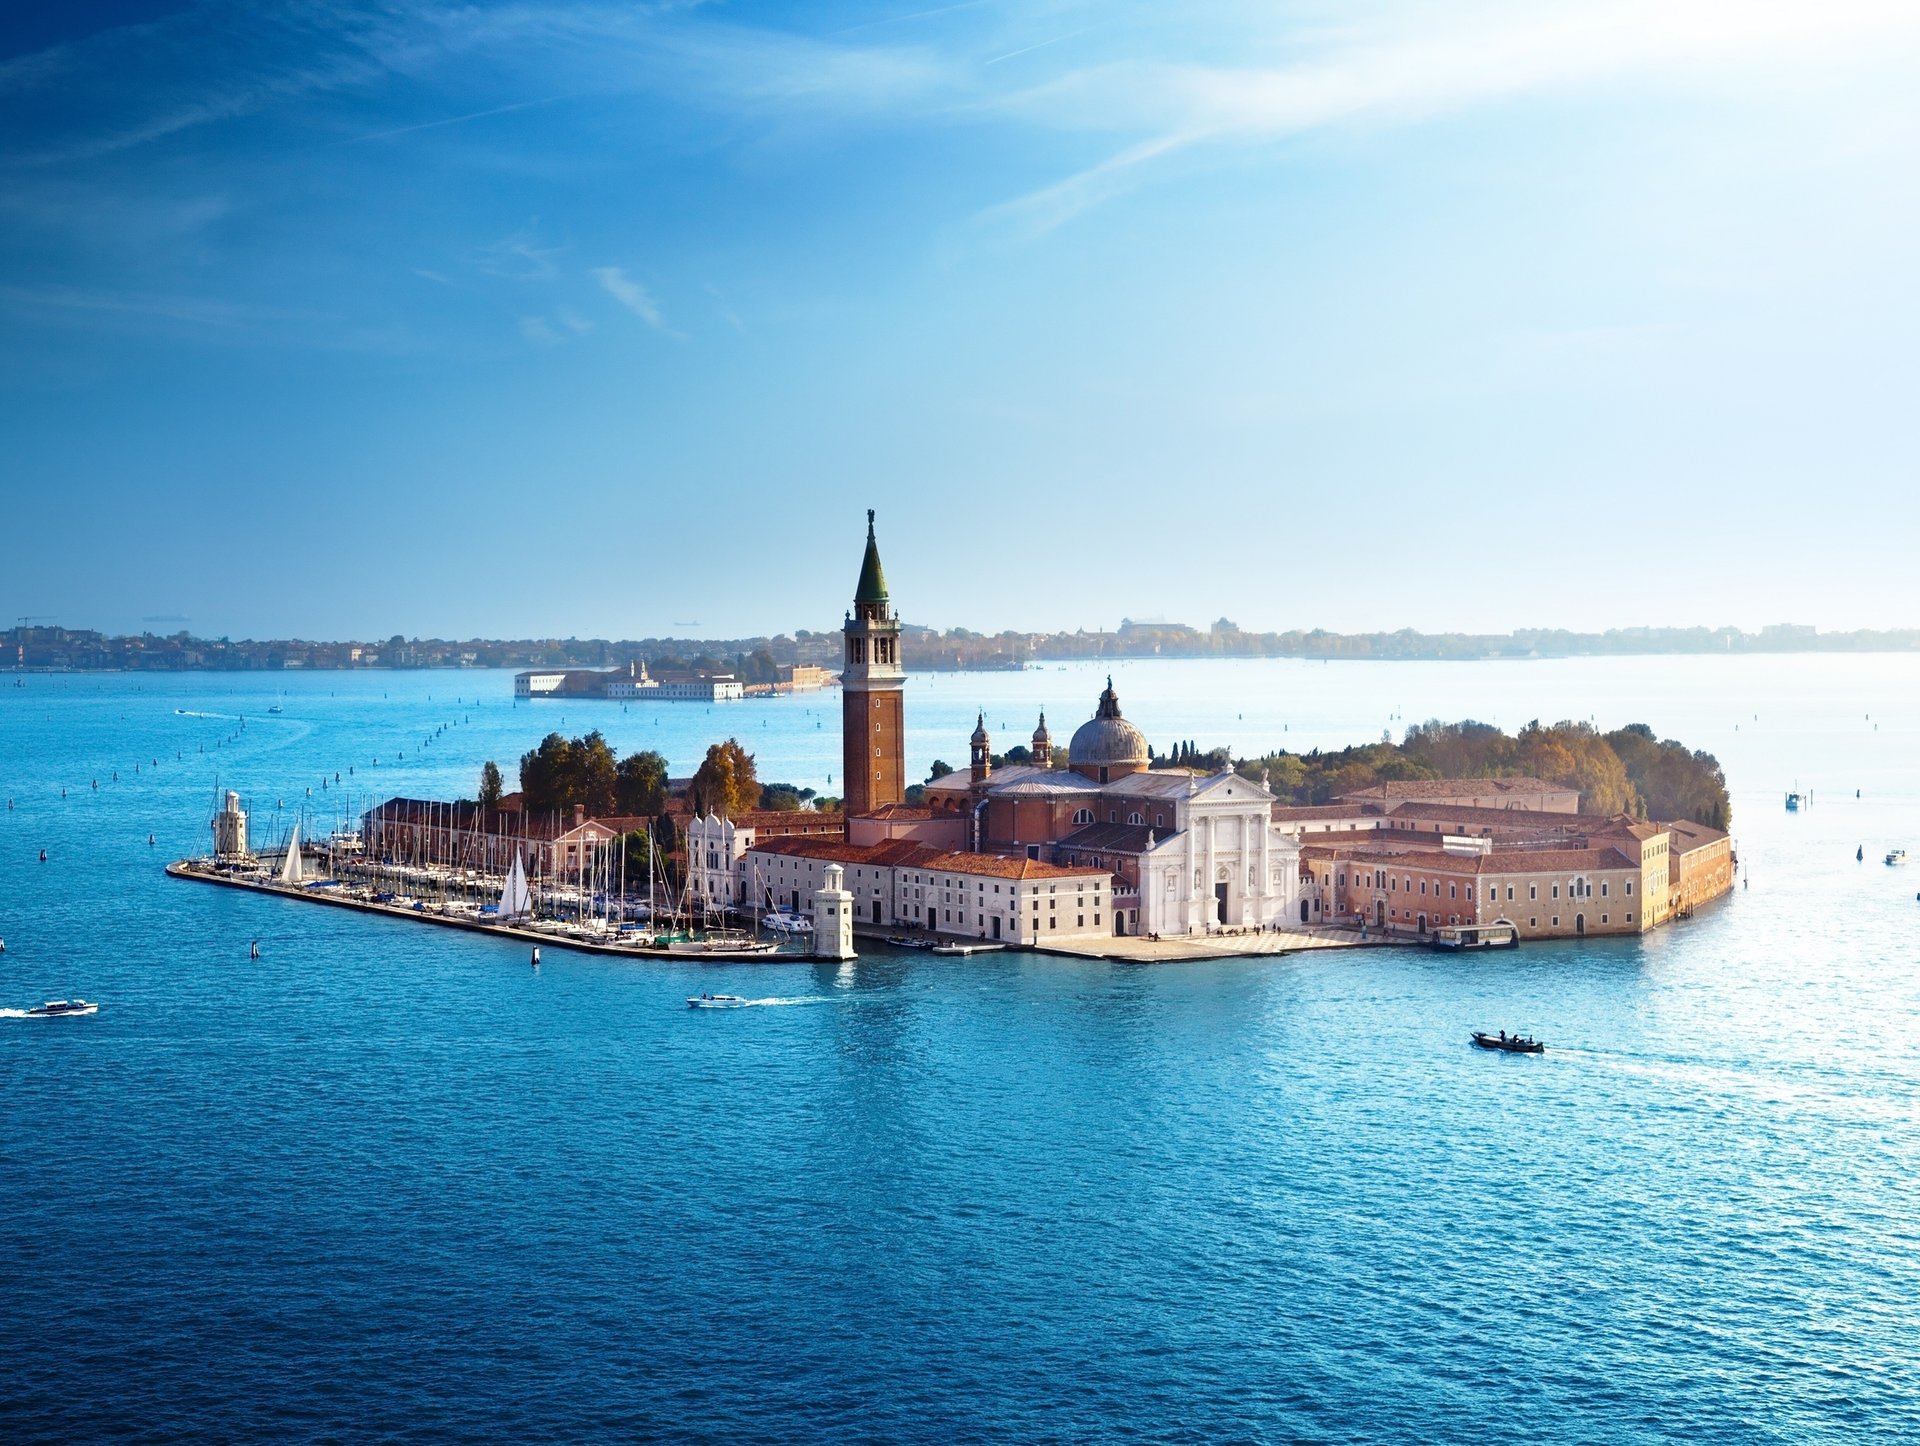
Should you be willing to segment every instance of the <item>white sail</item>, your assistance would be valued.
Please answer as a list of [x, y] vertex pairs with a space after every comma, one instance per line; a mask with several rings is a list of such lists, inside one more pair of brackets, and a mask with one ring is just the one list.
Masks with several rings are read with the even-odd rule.
[[500, 918], [516, 918], [527, 914], [530, 904], [530, 894], [521, 858], [517, 853], [498, 904], [497, 913]]
[[286, 856], [278, 876], [280, 882], [287, 884], [298, 884], [303, 882], [303, 876], [299, 836], [299, 826], [297, 818], [293, 824], [288, 843]]

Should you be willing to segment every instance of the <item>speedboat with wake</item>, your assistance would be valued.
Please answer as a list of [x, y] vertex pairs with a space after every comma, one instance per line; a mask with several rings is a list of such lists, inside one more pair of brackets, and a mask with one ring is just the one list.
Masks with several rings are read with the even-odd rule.
[[1484, 1049], [1523, 1054], [1542, 1054], [1546, 1045], [1529, 1037], [1522, 1037], [1501, 1031], [1495, 1034], [1475, 1031], [1470, 1038], [1476, 1046]]
[[91, 1014], [96, 1013], [99, 1005], [83, 1000], [76, 999], [48, 1001], [26, 1011], [27, 1015], [35, 1017], [53, 1017]]
[[687, 998], [687, 1004], [693, 1008], [726, 1008], [743, 1006], [750, 1002], [743, 997], [727, 994], [704, 994]]

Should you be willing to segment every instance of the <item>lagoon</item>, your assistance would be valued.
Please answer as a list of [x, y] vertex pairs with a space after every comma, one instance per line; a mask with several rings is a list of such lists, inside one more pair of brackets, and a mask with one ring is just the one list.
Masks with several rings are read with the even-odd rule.
[[[383, 793], [469, 792], [485, 758], [511, 763], [546, 731], [602, 727], [619, 750], [655, 746], [687, 774], [708, 742], [736, 732], [770, 778], [836, 791], [838, 695], [731, 704], [514, 703], [504, 673], [27, 675], [0, 695], [0, 1005], [80, 994], [104, 1006], [83, 1020], [0, 1018], [0, 1243], [13, 1267], [0, 1309], [6, 1437], [873, 1440], [1432, 1440], [1523, 1428], [1548, 1439], [1784, 1441], [1920, 1434], [1912, 1302], [1920, 1299], [1920, 876], [1877, 862], [1888, 847], [1920, 845], [1920, 658], [1819, 656], [1459, 663], [1129, 662], [1112, 669], [1124, 709], [1157, 746], [1340, 747], [1431, 717], [1642, 722], [1721, 758], [1749, 888], [1646, 939], [1572, 942], [1462, 960], [1400, 948], [1147, 968], [1009, 954], [948, 961], [866, 947], [853, 965], [638, 965], [550, 949], [536, 974], [517, 945], [165, 880], [162, 861], [201, 847], [216, 788], [325, 812]], [[1030, 672], [916, 676], [907, 697], [909, 770], [963, 759], [976, 708], [1002, 748], [1024, 740], [1041, 705], [1060, 739], [1090, 712], [1106, 668], [1053, 664]], [[1486, 1026], [1536, 1031], [1552, 1046], [1540, 1059], [1483, 1056], [1465, 1038]], [[776, 1001], [746, 1011], [688, 1011], [702, 990]]]

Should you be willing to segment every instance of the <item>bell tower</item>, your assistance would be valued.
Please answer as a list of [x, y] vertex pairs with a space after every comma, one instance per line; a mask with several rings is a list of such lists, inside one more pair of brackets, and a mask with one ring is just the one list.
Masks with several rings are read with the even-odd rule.
[[844, 807], [850, 817], [902, 801], [905, 787], [903, 703], [904, 672], [901, 666], [899, 622], [891, 607], [875, 538], [873, 510], [869, 509], [867, 544], [852, 608], [843, 625], [845, 644], [842, 673]]

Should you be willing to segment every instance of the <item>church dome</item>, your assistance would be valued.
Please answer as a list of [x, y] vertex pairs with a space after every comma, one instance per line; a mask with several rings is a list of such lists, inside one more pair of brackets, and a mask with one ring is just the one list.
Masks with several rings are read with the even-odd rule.
[[1144, 734], [1121, 716], [1118, 700], [1109, 677], [1107, 689], [1102, 693], [1095, 716], [1074, 733], [1069, 746], [1068, 760], [1070, 768], [1103, 781], [1109, 773], [1127, 773], [1146, 769], [1150, 763], [1150, 753]]
[[976, 727], [969, 742], [975, 747], [986, 747], [990, 745], [989, 735], [984, 724], [984, 715], [982, 711], [977, 717]]

